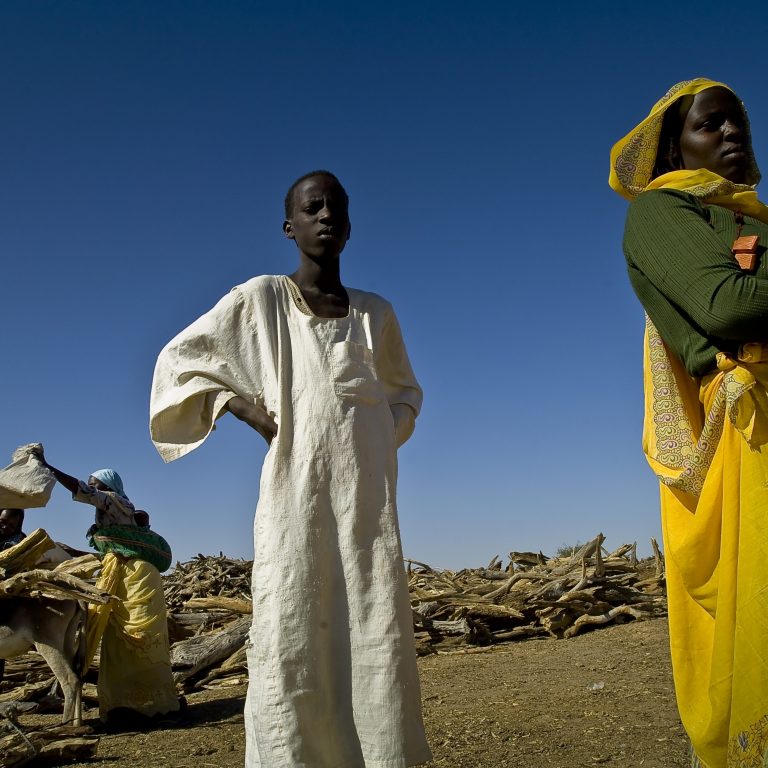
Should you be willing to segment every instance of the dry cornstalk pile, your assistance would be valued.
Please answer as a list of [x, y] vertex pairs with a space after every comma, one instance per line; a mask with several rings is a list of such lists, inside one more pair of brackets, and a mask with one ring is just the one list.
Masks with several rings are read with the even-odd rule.
[[435, 570], [422, 563], [409, 561], [409, 588], [414, 612], [418, 653], [424, 654], [458, 645], [482, 645], [534, 636], [572, 637], [586, 627], [622, 621], [629, 617], [642, 620], [666, 613], [663, 560], [656, 542], [652, 540], [655, 557], [638, 563], [635, 545], [624, 545], [610, 554], [603, 549], [604, 536], [600, 534], [567, 559], [547, 558], [541, 553], [510, 552], [508, 565], [505, 570], [497, 557], [485, 568], [457, 571]]

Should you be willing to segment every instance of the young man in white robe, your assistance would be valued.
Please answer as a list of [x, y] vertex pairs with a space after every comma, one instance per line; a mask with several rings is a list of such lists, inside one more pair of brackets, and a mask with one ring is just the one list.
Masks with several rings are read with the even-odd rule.
[[248, 647], [249, 683], [245, 715], [247, 768], [405, 768], [431, 759], [424, 732], [410, 608], [396, 512], [397, 448], [411, 435], [422, 399], [391, 304], [374, 294], [342, 286], [338, 261], [350, 235], [347, 194], [335, 175], [319, 170], [297, 180], [286, 195], [284, 233], [299, 249], [299, 268], [290, 276], [259, 276], [235, 288], [163, 349], [157, 362], [152, 390], [150, 428], [156, 447], [166, 461], [174, 460], [202, 444], [221, 415], [228, 411], [260, 434], [270, 444], [262, 471], [254, 529], [253, 620]]

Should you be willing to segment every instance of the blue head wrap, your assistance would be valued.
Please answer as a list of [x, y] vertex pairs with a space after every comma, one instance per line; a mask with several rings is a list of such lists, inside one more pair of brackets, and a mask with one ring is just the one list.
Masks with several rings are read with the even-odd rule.
[[103, 483], [113, 491], [127, 499], [128, 498], [124, 491], [123, 482], [119, 474], [114, 469], [105, 468], [93, 472], [89, 475], [95, 478]]

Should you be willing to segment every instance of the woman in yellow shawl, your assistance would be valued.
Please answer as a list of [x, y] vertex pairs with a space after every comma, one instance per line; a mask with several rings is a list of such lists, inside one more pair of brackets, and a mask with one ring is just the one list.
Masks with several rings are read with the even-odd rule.
[[662, 519], [667, 566], [671, 654], [679, 711], [693, 748], [692, 765], [708, 768], [768, 767], [768, 314], [768, 209], [753, 190], [760, 177], [752, 152], [748, 120], [742, 104], [727, 86], [704, 78], [675, 84], [636, 128], [614, 146], [611, 155], [610, 187], [631, 201], [623, 243], [631, 282], [646, 311], [644, 451], [660, 482]]

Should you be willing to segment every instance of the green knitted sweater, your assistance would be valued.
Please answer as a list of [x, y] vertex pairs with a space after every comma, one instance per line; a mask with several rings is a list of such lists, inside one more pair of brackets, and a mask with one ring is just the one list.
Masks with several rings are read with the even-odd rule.
[[707, 206], [699, 199], [685, 192], [661, 189], [644, 192], [629, 206], [624, 237], [624, 247], [631, 283], [643, 306], [667, 345], [680, 357], [689, 373], [701, 376], [715, 369], [715, 357], [718, 351], [735, 353], [742, 342], [768, 342], [768, 259], [765, 254], [768, 243], [768, 224], [745, 216], [742, 235], [759, 235], [758, 267], [754, 273], [742, 272], [730, 250], [737, 230], [734, 212], [718, 206]]

